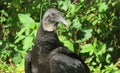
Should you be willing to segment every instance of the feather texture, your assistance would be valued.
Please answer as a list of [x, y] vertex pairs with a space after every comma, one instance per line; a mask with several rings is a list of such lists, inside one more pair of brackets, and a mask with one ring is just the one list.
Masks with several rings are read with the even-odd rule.
[[[54, 16], [51, 16], [52, 15], [56, 13], [56, 10], [57, 9], [51, 9], [49, 10], [48, 10], [45, 14], [43, 18], [46, 19], [46, 20], [44, 20], [38, 29], [38, 31], [36, 37], [35, 44], [31, 52], [28, 52], [27, 56], [26, 54], [25, 69], [25, 73], [90, 73], [90, 71], [86, 64], [84, 63], [80, 57], [80, 56], [77, 55], [73, 53], [61, 44], [57, 36], [57, 35], [54, 30], [52, 31], [48, 31], [43, 28], [43, 26], [50, 25], [48, 24], [52, 25], [51, 24], [56, 26], [57, 21], [58, 22], [62, 22], [62, 21], [58, 21], [60, 20], [64, 20], [63, 21], [63, 23], [66, 23], [64, 19], [62, 18], [57, 20], [56, 18], [55, 22], [52, 18], [54, 18]], [[59, 15], [59, 11], [57, 11], [58, 13], [57, 12], [56, 16], [59, 16], [55, 18], [61, 17], [61, 15]], [[47, 20], [47, 19], [49, 15], [50, 16], [52, 17], [50, 17], [51, 19]], [[48, 22], [49, 24], [46, 23]], [[46, 14], [47, 13], [49, 14]], [[52, 20], [52, 23], [51, 21]]]

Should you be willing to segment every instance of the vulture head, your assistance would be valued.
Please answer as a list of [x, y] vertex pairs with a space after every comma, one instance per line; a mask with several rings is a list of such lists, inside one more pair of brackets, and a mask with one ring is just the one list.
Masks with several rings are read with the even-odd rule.
[[55, 31], [58, 23], [61, 23], [65, 25], [65, 26], [69, 26], [68, 25], [66, 21], [62, 16], [60, 12], [61, 11], [59, 11], [56, 9], [52, 8], [52, 9], [47, 10], [44, 15], [43, 18], [42, 22], [43, 28], [45, 31]]

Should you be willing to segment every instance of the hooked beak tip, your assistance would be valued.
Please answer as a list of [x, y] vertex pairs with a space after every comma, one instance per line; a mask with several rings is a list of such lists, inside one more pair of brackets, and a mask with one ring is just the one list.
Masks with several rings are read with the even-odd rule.
[[60, 22], [66, 26], [67, 27], [69, 27], [69, 25], [63, 17], [62, 19], [61, 17]]
[[65, 23], [67, 24], [63, 24], [67, 27], [69, 27], [69, 24]]

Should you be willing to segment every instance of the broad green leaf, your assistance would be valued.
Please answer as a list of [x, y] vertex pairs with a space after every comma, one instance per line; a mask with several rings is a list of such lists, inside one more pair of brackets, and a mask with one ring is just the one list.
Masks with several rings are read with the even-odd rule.
[[98, 20], [95, 20], [91, 23], [95, 26], [98, 22]]
[[19, 64], [20, 63], [22, 58], [21, 57], [20, 53], [16, 54], [15, 54], [13, 58], [14, 59], [12, 59], [15, 64]]
[[75, 5], [74, 4], [70, 4], [69, 9], [70, 13], [73, 14], [75, 13], [76, 9], [75, 10]]
[[20, 21], [23, 25], [28, 26], [32, 24], [35, 24], [34, 20], [29, 16], [26, 14], [18, 14], [18, 16], [20, 20]]
[[99, 8], [99, 12], [103, 12], [107, 10], [108, 9], [108, 5], [104, 2], [105, 3], [100, 3]]
[[67, 40], [68, 41], [63, 41], [64, 45], [69, 48], [73, 53], [74, 51], [73, 45], [71, 41]]
[[28, 50], [33, 44], [33, 37], [28, 36], [28, 37], [25, 38], [23, 42], [23, 49]]
[[73, 23], [72, 28], [82, 29], [81, 28], [82, 24], [80, 23], [78, 18], [77, 18], [73, 20]]
[[72, 51], [74, 51], [73, 43], [64, 36], [59, 36], [60, 41], [64, 43], [64, 45], [70, 49]]
[[82, 48], [81, 53], [86, 53], [91, 51], [94, 50], [94, 46], [91, 44], [87, 44], [83, 46], [80, 47]]
[[70, 0], [66, 0], [64, 1], [58, 1], [59, 6], [60, 4], [61, 9], [65, 10], [66, 12], [68, 8], [71, 3], [71, 1]]
[[92, 31], [94, 30], [90, 29], [87, 29], [89, 30], [84, 30], [85, 34], [83, 39], [81, 40], [84, 41], [90, 39], [92, 36]]

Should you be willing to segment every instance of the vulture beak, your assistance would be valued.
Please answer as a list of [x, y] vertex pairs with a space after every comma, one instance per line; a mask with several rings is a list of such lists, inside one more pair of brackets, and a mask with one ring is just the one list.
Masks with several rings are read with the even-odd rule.
[[69, 27], [69, 25], [64, 18], [60, 15], [58, 18], [58, 22], [62, 23], [63, 24], [67, 27]]

